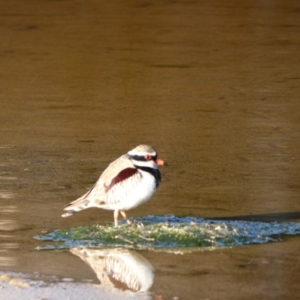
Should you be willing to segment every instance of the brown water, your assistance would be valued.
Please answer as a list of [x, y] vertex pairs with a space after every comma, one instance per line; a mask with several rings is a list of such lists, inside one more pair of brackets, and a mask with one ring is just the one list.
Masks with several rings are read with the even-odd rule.
[[[80, 196], [92, 185], [109, 162], [139, 144], [148, 143], [157, 148], [161, 157], [169, 162], [170, 166], [162, 169], [163, 182], [150, 202], [130, 212], [129, 216], [158, 215], [195, 216], [207, 218], [217, 218], [276, 214], [283, 219], [299, 219], [300, 173], [299, 169], [300, 151], [300, 1], [295, 1], [142, 1], [56, 1], [38, 0], [22, 1], [0, 2], [0, 87], [1, 221], [0, 270], [18, 271], [97, 281], [96, 276], [81, 260], [68, 252], [49, 252], [33, 250], [41, 243], [31, 238], [43, 231], [112, 221], [112, 212], [98, 210], [88, 210], [67, 219], [60, 218], [63, 206]], [[142, 256], [150, 261], [155, 270], [154, 282], [150, 291], [164, 299], [171, 299], [176, 296], [180, 299], [296, 299], [299, 292], [299, 261], [300, 240], [296, 237], [283, 242], [180, 255], [141, 251]]]

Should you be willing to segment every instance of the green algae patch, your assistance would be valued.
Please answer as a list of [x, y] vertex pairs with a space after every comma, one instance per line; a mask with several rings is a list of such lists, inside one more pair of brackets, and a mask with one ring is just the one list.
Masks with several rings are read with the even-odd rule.
[[132, 225], [123, 224], [116, 228], [109, 225], [103, 226], [97, 225], [63, 229], [58, 229], [54, 231], [43, 235], [35, 236], [35, 239], [53, 243], [38, 247], [38, 249], [70, 249], [78, 246], [93, 247], [120, 247], [136, 249], [154, 249], [168, 251], [177, 249], [186, 250], [196, 249], [200, 250], [217, 248], [222, 247], [229, 247], [280, 241], [284, 236], [293, 235], [298, 235], [300, 232], [300, 223], [292, 223], [235, 221], [212, 221], [189, 217], [182, 218], [171, 216], [163, 216], [159, 217], [149, 216], [148, 217], [136, 218]]

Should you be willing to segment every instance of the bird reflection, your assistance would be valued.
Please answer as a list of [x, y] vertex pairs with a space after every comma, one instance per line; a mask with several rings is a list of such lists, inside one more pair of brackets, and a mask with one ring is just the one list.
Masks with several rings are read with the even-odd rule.
[[100, 282], [104, 286], [108, 286], [117, 288], [123, 290], [141, 291], [142, 292], [149, 290], [153, 283], [154, 277], [154, 270], [149, 261], [135, 251], [123, 249], [100, 249], [80, 247], [69, 249], [73, 254], [79, 257], [89, 265], [96, 274]]

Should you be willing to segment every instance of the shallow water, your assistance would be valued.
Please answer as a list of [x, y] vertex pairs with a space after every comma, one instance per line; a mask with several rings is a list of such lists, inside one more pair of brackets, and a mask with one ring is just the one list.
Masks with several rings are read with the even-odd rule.
[[[300, 7], [299, 1], [253, 1], [242, 4], [238, 1], [160, 1], [156, 2], [124, 1], [37, 1], [23, 2], [14, 0], [1, 3], [0, 90], [1, 145], [0, 206], [0, 271], [14, 271], [60, 278], [72, 278], [77, 281], [89, 279], [99, 283], [96, 275], [87, 265], [68, 251], [35, 251], [42, 244], [32, 237], [53, 230], [80, 226], [103, 225], [112, 221], [112, 211], [88, 210], [67, 219], [60, 218], [63, 206], [80, 196], [92, 185], [109, 162], [139, 144], [148, 143], [156, 147], [161, 157], [171, 165], [162, 169], [163, 181], [151, 201], [128, 213], [131, 217], [172, 215], [212, 219], [221, 219], [297, 221], [299, 216], [300, 103], [299, 45]], [[296, 236], [277, 243], [229, 248], [183, 255], [142, 250], [138, 253], [149, 261], [155, 271], [150, 293], [168, 300], [176, 296], [180, 299], [294, 299], [298, 292], [300, 239]]]

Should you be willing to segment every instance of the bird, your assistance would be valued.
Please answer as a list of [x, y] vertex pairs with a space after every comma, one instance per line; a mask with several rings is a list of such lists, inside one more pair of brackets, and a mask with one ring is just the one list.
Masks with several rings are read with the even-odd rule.
[[149, 200], [156, 190], [161, 180], [161, 175], [158, 167], [166, 164], [163, 159], [158, 158], [157, 152], [152, 146], [148, 145], [142, 144], [129, 151], [112, 162], [108, 166], [103, 172], [93, 187], [81, 197], [65, 206], [63, 210], [68, 211], [61, 216], [68, 217], [74, 213], [89, 208], [94, 207], [109, 210], [113, 210], [114, 222], [114, 226], [118, 228], [118, 218], [120, 213], [129, 225], [131, 223], [127, 216], [125, 211], [132, 209], [144, 203]]

